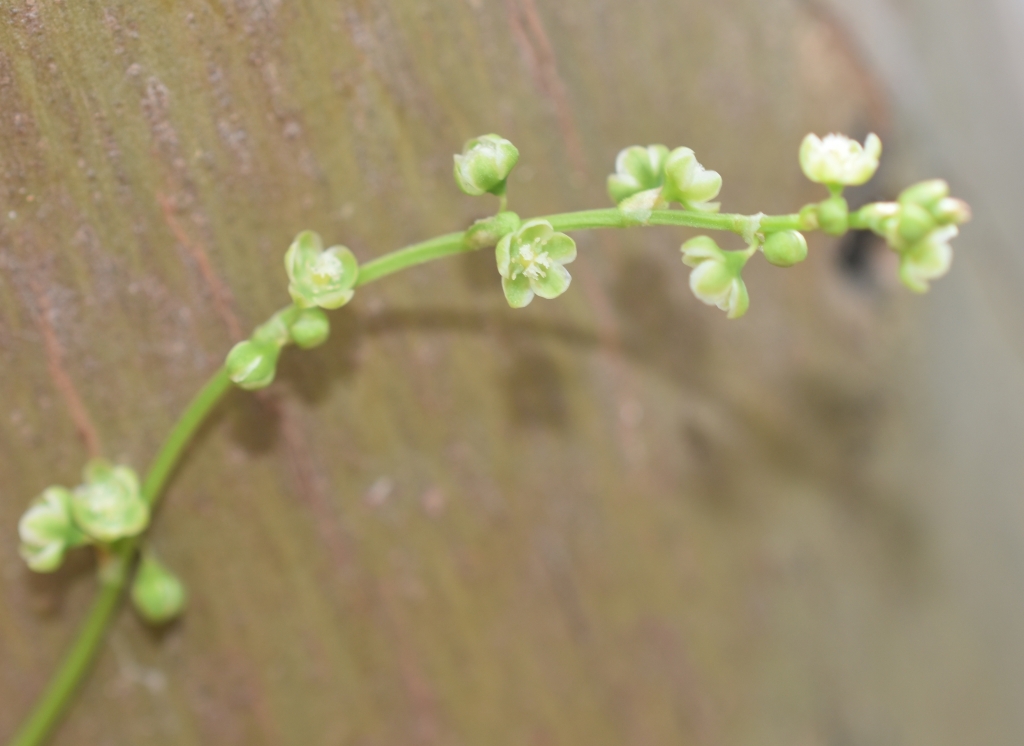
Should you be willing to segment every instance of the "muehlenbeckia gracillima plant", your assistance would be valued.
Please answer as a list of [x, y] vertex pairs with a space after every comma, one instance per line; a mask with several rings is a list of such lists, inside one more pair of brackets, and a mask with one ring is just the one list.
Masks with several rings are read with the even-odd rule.
[[[759, 251], [773, 266], [790, 267], [803, 261], [809, 252], [804, 233], [815, 230], [839, 236], [851, 229], [868, 229], [882, 236], [899, 257], [901, 282], [920, 293], [951, 267], [950, 241], [971, 215], [967, 204], [952, 197], [944, 180], [924, 181], [903, 191], [894, 202], [876, 202], [852, 211], [843, 195], [844, 187], [864, 184], [880, 165], [881, 141], [871, 134], [862, 145], [842, 135], [807, 135], [799, 150], [799, 163], [807, 178], [826, 187], [829, 196], [788, 216], [720, 214], [721, 175], [702, 166], [691, 148], [656, 145], [628, 147], [620, 152], [606, 184], [615, 207], [523, 219], [507, 209], [508, 178], [519, 158], [519, 150], [505, 138], [492, 134], [470, 139], [454, 158], [454, 176], [460, 190], [473, 196], [492, 194], [499, 197], [498, 211], [462, 231], [432, 238], [359, 265], [351, 251], [340, 245], [325, 249], [318, 233], [301, 231], [284, 254], [291, 305], [278, 311], [230, 350], [224, 365], [199, 392], [169, 433], [142, 483], [130, 468], [95, 459], [86, 467], [83, 484], [74, 488], [50, 487], [31, 503], [19, 524], [21, 554], [30, 568], [41, 573], [57, 570], [69, 549], [89, 543], [98, 547], [101, 592], [65, 662], [12, 743], [16, 746], [35, 746], [44, 740], [84, 674], [127, 582], [153, 507], [189, 442], [231, 386], [255, 390], [271, 384], [283, 349], [292, 344], [304, 350], [325, 343], [331, 329], [325, 309], [336, 309], [352, 300], [356, 288], [398, 271], [449, 255], [492, 248], [496, 251], [497, 275], [508, 304], [516, 309], [528, 305], [535, 296], [552, 299], [568, 291], [571, 279], [565, 266], [576, 258], [576, 243], [567, 233], [580, 230], [660, 225], [733, 232], [746, 247], [729, 251], [704, 234], [682, 244], [682, 260], [691, 269], [689, 284], [695, 297], [737, 319], [747, 311], [751, 300], [741, 272]], [[145, 549], [132, 583], [132, 600], [144, 620], [163, 623], [183, 611], [186, 594], [182, 582]]]

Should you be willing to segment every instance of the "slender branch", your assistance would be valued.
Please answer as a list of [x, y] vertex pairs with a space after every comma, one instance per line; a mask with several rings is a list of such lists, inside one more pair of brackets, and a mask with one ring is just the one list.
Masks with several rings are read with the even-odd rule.
[[9, 743], [9, 746], [35, 746], [42, 743], [59, 720], [79, 684], [87, 672], [120, 600], [124, 585], [123, 581], [116, 583], [102, 583], [98, 597], [94, 601], [71, 648], [32, 711]]
[[[9, 746], [39, 746], [53, 729], [88, 670], [102, 641], [130, 574], [128, 570], [135, 557], [138, 541], [137, 537], [121, 543], [111, 561], [121, 562], [121, 570], [102, 583], [99, 597], [95, 601], [66, 657], [21, 728], [9, 742]], [[232, 385], [226, 371], [222, 366], [204, 386], [186, 408], [159, 449], [142, 485], [142, 496], [152, 507], [158, 502], [170, 476], [185, 450], [200, 427]], [[361, 286], [404, 269], [447, 256], [472, 250], [463, 243], [464, 231], [444, 235], [397, 250], [361, 265], [356, 285]], [[675, 210], [655, 210], [644, 224], [722, 230], [743, 233], [751, 224], [751, 218], [743, 215], [706, 213]], [[636, 227], [639, 221], [614, 208], [551, 215], [543, 217], [558, 231]], [[761, 217], [760, 228], [773, 231], [800, 228], [799, 215]]]

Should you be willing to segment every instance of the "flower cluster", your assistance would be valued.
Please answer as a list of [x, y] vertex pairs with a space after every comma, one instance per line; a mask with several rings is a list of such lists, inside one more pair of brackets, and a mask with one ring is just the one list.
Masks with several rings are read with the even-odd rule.
[[720, 192], [723, 178], [716, 172], [705, 169], [697, 160], [693, 150], [684, 146], [671, 151], [664, 145], [651, 145], [646, 147], [632, 146], [621, 151], [616, 158], [616, 172], [608, 177], [607, 187], [610, 196], [623, 212], [644, 216], [656, 209], [666, 209], [673, 203], [679, 203], [685, 210], [705, 212], [718, 212], [719, 203], [711, 202]]
[[137, 475], [126, 466], [114, 466], [98, 458], [89, 462], [84, 471], [82, 484], [72, 490], [59, 486], [50, 486], [34, 501], [19, 522], [20, 552], [30, 568], [38, 572], [52, 572], [61, 565], [67, 549], [91, 543], [108, 544], [119, 539], [138, 535], [149, 523], [149, 507], [141, 495]]
[[928, 290], [929, 282], [946, 274], [952, 262], [952, 251], [949, 242], [960, 233], [958, 226], [970, 220], [971, 214], [969, 206], [961, 200], [950, 197], [949, 185], [944, 180], [929, 180], [913, 185], [902, 192], [896, 202], [873, 203], [860, 210], [859, 215], [873, 232], [883, 237], [900, 258], [900, 278], [904, 285], [915, 292], [922, 293]]
[[350, 250], [342, 245], [324, 250], [320, 236], [312, 231], [304, 231], [297, 236], [285, 254], [285, 264], [289, 279], [289, 289], [294, 305], [277, 313], [266, 323], [256, 329], [250, 339], [238, 343], [229, 352], [225, 364], [230, 379], [241, 388], [249, 390], [264, 388], [273, 382], [280, 353], [286, 345], [293, 343], [303, 349], [309, 349], [323, 344], [329, 338], [330, 322], [322, 309], [338, 308], [351, 300], [358, 273], [358, 263]]

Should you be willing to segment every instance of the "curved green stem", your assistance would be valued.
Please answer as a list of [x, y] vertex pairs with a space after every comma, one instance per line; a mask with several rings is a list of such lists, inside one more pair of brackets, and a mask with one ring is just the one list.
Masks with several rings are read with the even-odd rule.
[[[120, 544], [111, 561], [121, 561], [123, 569], [105, 582], [69, 652], [21, 728], [9, 742], [9, 746], [39, 746], [53, 729], [87, 671], [99, 647], [129, 577], [128, 569], [136, 553], [138, 542], [136, 538]], [[231, 386], [226, 370], [222, 366], [189, 404], [161, 446], [143, 482], [141, 495], [152, 506], [156, 504], [174, 468], [197, 431]], [[464, 231], [444, 235], [397, 250], [366, 263], [360, 269], [356, 285], [361, 286], [404, 269], [450, 255], [474, 250], [463, 243]], [[643, 224], [732, 231], [742, 235], [751, 225], [750, 216], [669, 210], [655, 210]], [[628, 216], [616, 208], [609, 208], [543, 216], [558, 231], [635, 227], [640, 225], [635, 217]], [[762, 230], [770, 231], [801, 228], [799, 215], [763, 216], [759, 224]]]
[[124, 585], [124, 581], [117, 583], [105, 583], [101, 585], [100, 592], [89, 611], [71, 648], [32, 711], [10, 742], [8, 746], [35, 746], [43, 742], [59, 719], [89, 667], [103, 638], [109, 623], [118, 605]]

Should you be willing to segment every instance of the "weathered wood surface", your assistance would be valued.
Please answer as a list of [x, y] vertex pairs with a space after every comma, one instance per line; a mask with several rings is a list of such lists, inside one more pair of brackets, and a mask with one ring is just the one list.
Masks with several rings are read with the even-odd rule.
[[[288, 357], [270, 398], [231, 395], [180, 470], [152, 531], [156, 550], [188, 583], [192, 601], [185, 620], [155, 635], [125, 609], [55, 744], [704, 744], [887, 743], [903, 729], [903, 679], [891, 679], [894, 627], [922, 580], [919, 527], [877, 465], [886, 430], [895, 308], [885, 285], [844, 275], [825, 241], [807, 264], [785, 273], [760, 264], [750, 272], [752, 314], [733, 324], [689, 296], [676, 231], [583, 234], [571, 291], [517, 313], [506, 308], [490, 255], [451, 260], [368, 287], [333, 317], [334, 337], [322, 350]], [[459, 195], [450, 180], [451, 154], [467, 136], [496, 130], [516, 141], [524, 157], [511, 185], [512, 207], [526, 215], [606, 204], [603, 181], [619, 147], [633, 143], [687, 144], [724, 176], [726, 206], [748, 211], [786, 211], [817, 194], [802, 181], [794, 155], [805, 131], [880, 127], [877, 98], [834, 27], [796, 1], [571, 0], [56, 2], [14, 1], [0, 11], [0, 735], [11, 732], [54, 668], [95, 587], [84, 553], [53, 577], [32, 577], [17, 558], [14, 525], [29, 499], [50, 482], [73, 484], [91, 450], [143, 468], [176, 415], [236, 338], [287, 300], [280, 257], [296, 231], [312, 227], [367, 259], [417, 239], [461, 228], [494, 205]]]

